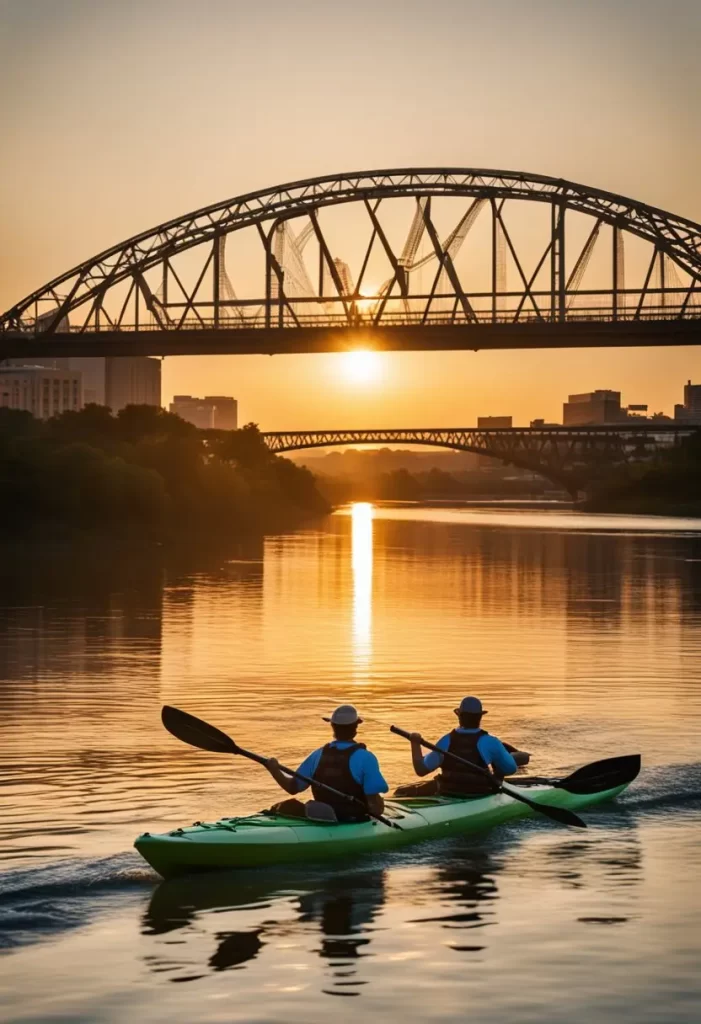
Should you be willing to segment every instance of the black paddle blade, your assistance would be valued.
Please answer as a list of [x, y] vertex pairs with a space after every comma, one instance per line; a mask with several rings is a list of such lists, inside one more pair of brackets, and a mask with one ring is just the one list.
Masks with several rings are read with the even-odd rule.
[[227, 735], [211, 725], [196, 717], [174, 707], [165, 705], [162, 709], [161, 716], [163, 724], [170, 733], [180, 740], [192, 746], [208, 751], [232, 754], [237, 752], [238, 748], [232, 739]]
[[516, 791], [512, 788], [501, 787], [501, 792], [527, 805], [537, 812], [561, 824], [583, 828], [587, 827], [586, 823], [577, 815], [573, 812], [565, 808], [555, 807], [549, 804], [544, 804], [526, 797], [523, 793]]
[[594, 762], [579, 769], [566, 778], [554, 783], [555, 787], [564, 789], [574, 794], [594, 794], [628, 784], [636, 778], [641, 768], [641, 756], [637, 754], [604, 759]]
[[542, 814], [561, 824], [581, 828], [587, 828], [586, 822], [573, 812], [565, 808], [561, 808], [555, 807], [549, 804], [545, 805], [534, 801], [533, 806]]

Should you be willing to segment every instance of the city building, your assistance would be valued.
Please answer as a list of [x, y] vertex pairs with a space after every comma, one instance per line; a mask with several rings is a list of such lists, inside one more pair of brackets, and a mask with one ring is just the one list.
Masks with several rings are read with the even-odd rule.
[[627, 421], [634, 425], [640, 425], [658, 423], [673, 423], [672, 418], [661, 412], [648, 413], [648, 404], [640, 405], [639, 404], [626, 406]]
[[215, 409], [213, 405], [202, 400], [189, 395], [175, 395], [173, 401], [169, 407], [169, 411], [200, 429], [213, 429], [215, 420]]
[[206, 396], [204, 400], [207, 403], [212, 403], [215, 411], [215, 428], [223, 430], [233, 430], [237, 429], [238, 421], [238, 415], [237, 400], [229, 396]]
[[687, 423], [701, 423], [701, 385], [693, 385], [690, 379], [684, 387], [684, 401], [683, 405], [675, 404], [674, 411], [674, 420]]
[[82, 383], [80, 371], [30, 365], [20, 366], [0, 366], [0, 407], [27, 411], [37, 418], [45, 420], [69, 410], [79, 411], [82, 407]]
[[[503, 429], [512, 428], [512, 416], [483, 416], [477, 418], [477, 425], [478, 429]], [[477, 463], [476, 467], [480, 472], [493, 473], [502, 470], [500, 464], [490, 456], [479, 454], [477, 457]]]
[[72, 370], [80, 371], [82, 376], [83, 398], [83, 405], [91, 404], [108, 405], [106, 390], [106, 365], [108, 360], [106, 358], [72, 357], [73, 358], [56, 359], [56, 364]]
[[[82, 406], [93, 403], [109, 407], [115, 414], [129, 404], [161, 406], [161, 361], [150, 357], [136, 356], [132, 357], [62, 357], [49, 360], [38, 360], [35, 365], [67, 371], [78, 371], [82, 379]], [[5, 361], [10, 365], [21, 365], [22, 360], [15, 359]]]
[[563, 404], [563, 426], [580, 426], [619, 423], [627, 419], [627, 411], [621, 407], [621, 392], [609, 390], [598, 390], [588, 393], [569, 395], [567, 402]]
[[501, 429], [512, 428], [512, 416], [484, 416], [482, 417], [478, 417], [477, 423], [478, 429]]
[[237, 429], [237, 401], [229, 396], [208, 396], [202, 399], [188, 395], [175, 395], [173, 401], [170, 405], [170, 411], [188, 422], [201, 429], [211, 429], [232, 430]]
[[159, 359], [137, 356], [131, 357], [109, 357], [105, 359], [105, 403], [115, 414], [128, 405], [138, 405], [161, 406], [161, 363]]

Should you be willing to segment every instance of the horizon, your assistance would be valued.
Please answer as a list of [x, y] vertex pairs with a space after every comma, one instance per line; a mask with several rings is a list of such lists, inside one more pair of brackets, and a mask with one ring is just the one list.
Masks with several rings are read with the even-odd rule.
[[[268, 12], [277, 31], [260, 32], [262, 11], [212, 0], [196, 12], [186, 2], [93, 6], [81, 0], [67, 0], [59, 14], [47, 0], [4, 5], [5, 34], [0, 42], [0, 87], [15, 100], [0, 116], [12, 161], [0, 168], [0, 185], [6, 200], [0, 268], [0, 305], [3, 309], [85, 258], [170, 218], [273, 184], [330, 174], [344, 167], [514, 167], [611, 191], [701, 222], [701, 191], [695, 171], [701, 152], [697, 104], [701, 81], [694, 41], [701, 32], [701, 8], [685, 0], [664, 11], [649, 0], [636, 4], [635, 18], [601, 1], [579, 8], [542, 0], [525, 12], [512, 0], [503, 0], [487, 11], [477, 3], [443, 2], [430, 21], [416, 2], [381, 8], [362, 2], [352, 23], [314, 1], [295, 14], [276, 2]], [[696, 348], [379, 353], [375, 379], [353, 380], [339, 355], [167, 357], [163, 365], [163, 405], [177, 393], [228, 393], [239, 399], [242, 422], [255, 421], [265, 430], [476, 422], [478, 415], [511, 414], [515, 423], [558, 420], [566, 394], [606, 388], [623, 392], [624, 404], [648, 403], [650, 410], [671, 412], [687, 379], [701, 379], [701, 359]], [[333, 251], [345, 259], [357, 240], [351, 223]], [[438, 73], [443, 86], [438, 105], [423, 83]], [[338, 131], [338, 99], [353, 96]], [[410, 66], [410, 104], [398, 102]], [[189, 61], [172, 68], [172, 52], [188, 52]], [[477, 38], [481, 46], [464, 49], [463, 40]], [[647, 72], [653, 59], [658, 73], [652, 80]], [[372, 11], [373, 32], [363, 28]]]

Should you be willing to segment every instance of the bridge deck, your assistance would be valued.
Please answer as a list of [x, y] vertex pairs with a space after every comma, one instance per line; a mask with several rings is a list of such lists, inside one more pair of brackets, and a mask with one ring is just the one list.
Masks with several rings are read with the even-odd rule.
[[49, 336], [13, 331], [0, 332], [0, 358], [44, 358], [68, 356], [92, 356], [246, 354], [283, 354], [332, 352], [367, 347], [387, 351], [430, 351], [612, 347], [675, 346], [701, 344], [701, 318], [695, 319], [629, 320], [617, 322], [587, 321], [501, 323], [345, 327], [217, 328], [206, 326], [201, 328], [118, 330], [74, 332], [57, 332]]

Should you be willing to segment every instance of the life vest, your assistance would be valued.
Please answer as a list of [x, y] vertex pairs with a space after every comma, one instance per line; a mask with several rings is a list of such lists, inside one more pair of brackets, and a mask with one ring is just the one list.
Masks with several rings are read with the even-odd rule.
[[[488, 779], [446, 756], [443, 761], [441, 774], [438, 778], [439, 790], [440, 794], [479, 795], [494, 792]], [[487, 733], [483, 730], [467, 733], [456, 730], [451, 731], [448, 751], [484, 770], [489, 770], [489, 765], [484, 760], [478, 750], [478, 740]]]
[[345, 822], [366, 820], [367, 816], [363, 814], [362, 809], [355, 804], [341, 798], [314, 784], [316, 782], [323, 783], [358, 799], [367, 806], [367, 800], [362, 785], [355, 780], [350, 769], [350, 759], [354, 752], [360, 749], [365, 749], [365, 744], [355, 743], [343, 749], [329, 743], [323, 747], [320, 759], [312, 778], [312, 792], [314, 799], [330, 805], [336, 813], [338, 820]]

